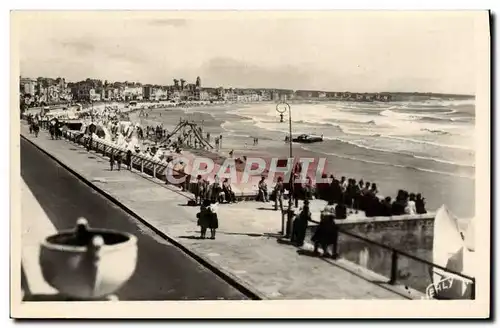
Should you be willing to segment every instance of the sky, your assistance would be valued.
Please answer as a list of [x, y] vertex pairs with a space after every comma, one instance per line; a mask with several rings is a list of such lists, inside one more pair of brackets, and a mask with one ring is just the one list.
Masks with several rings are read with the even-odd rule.
[[304, 89], [312, 90], [374, 92], [383, 91], [432, 92], [463, 94], [475, 94], [476, 78], [475, 16], [467, 12], [434, 12], [416, 13], [388, 12], [329, 12], [261, 13], [214, 12], [210, 13], [140, 12], [82, 12], [78, 13], [24, 12], [14, 16], [13, 24], [19, 51], [21, 76], [65, 77], [69, 81], [78, 81], [88, 77], [111, 81], [131, 81], [164, 85], [171, 84], [174, 78], [183, 78], [192, 84], [199, 75], [203, 86]]

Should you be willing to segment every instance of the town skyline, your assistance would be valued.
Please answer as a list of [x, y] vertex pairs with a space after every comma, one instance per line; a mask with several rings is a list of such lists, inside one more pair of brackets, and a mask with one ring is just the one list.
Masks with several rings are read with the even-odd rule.
[[173, 77], [182, 77], [188, 81], [202, 75], [206, 86], [217, 87], [366, 92], [424, 92], [471, 95], [475, 93], [475, 78], [473, 42], [474, 20], [466, 14], [454, 13], [401, 14], [377, 13], [322, 14], [312, 18], [307, 15], [303, 17], [274, 19], [272, 15], [243, 19], [240, 14], [232, 13], [220, 20], [210, 19], [209, 14], [192, 17], [166, 13], [151, 18], [147, 16], [94, 14], [39, 14], [30, 18], [26, 28], [20, 28], [20, 67], [22, 76], [63, 76], [69, 81], [78, 81], [90, 76], [103, 80], [118, 81], [138, 81], [149, 84], [170, 85]]
[[[426, 94], [452, 96], [465, 96], [469, 97], [476, 96], [472, 93], [468, 94], [464, 93], [459, 94], [457, 93], [444, 93], [428, 91], [423, 91], [419, 92], [410, 90], [394, 91], [362, 92], [364, 91], [350, 90], [315, 90], [302, 88], [292, 89], [269, 87], [253, 87], [231, 86], [225, 86], [221, 85], [217, 86], [209, 86], [203, 85], [202, 89], [217, 89], [222, 88], [225, 90], [267, 90], [288, 91], [292, 92], [299, 91], [322, 92], [328, 93], [343, 92], [364, 94], [362, 93], [373, 94], [380, 93], [385, 94], [389, 93], [396, 94]], [[150, 83], [136, 80], [116, 81], [106, 79], [102, 79], [94, 77], [88, 77], [78, 80], [70, 80], [63, 76], [25, 76], [21, 75], [19, 79], [30, 79], [34, 80], [41, 79], [50, 79], [55, 80], [59, 78], [64, 79], [66, 84], [75, 84], [90, 80], [98, 80], [104, 83], [106, 82], [110, 85], [115, 84], [137, 84], [141, 86], [151, 86], [163, 88], [173, 87], [175, 78], [171, 78], [170, 82], [163, 84]], [[188, 84], [192, 84], [201, 76], [197, 76], [193, 79], [184, 79]], [[179, 82], [182, 78], [178, 78]]]

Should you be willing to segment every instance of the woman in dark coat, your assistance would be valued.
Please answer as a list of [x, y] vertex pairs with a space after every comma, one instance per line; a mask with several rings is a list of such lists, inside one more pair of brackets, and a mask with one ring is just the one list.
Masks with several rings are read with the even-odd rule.
[[419, 214], [426, 214], [427, 212], [425, 208], [425, 197], [424, 199], [420, 193], [416, 195], [416, 202], [415, 200], [416, 208], [416, 213]]
[[330, 245], [333, 245], [332, 257], [336, 257], [337, 233], [337, 228], [334, 221], [335, 217], [335, 211], [333, 208], [334, 203], [331, 200], [322, 212], [321, 216], [321, 220], [311, 240], [313, 241], [314, 245], [314, 250], [315, 254], [318, 254], [319, 245], [323, 250], [323, 256], [329, 256], [327, 250]]
[[196, 214], [198, 219], [197, 221], [197, 225], [201, 227], [201, 233], [200, 237], [201, 239], [205, 239], [207, 229], [209, 228], [210, 218], [210, 211], [209, 209], [210, 205], [210, 201], [206, 199], [205, 199], [202, 204], [200, 208], [200, 212]]
[[311, 218], [311, 213], [309, 207], [309, 202], [306, 198], [304, 201], [304, 205], [301, 212], [298, 216], [293, 223], [293, 242], [299, 247], [303, 246], [307, 230], [308, 222]]
[[130, 149], [128, 151], [127, 149], [126, 157], [126, 161], [127, 169], [130, 170], [131, 170], [132, 166], [132, 153]]

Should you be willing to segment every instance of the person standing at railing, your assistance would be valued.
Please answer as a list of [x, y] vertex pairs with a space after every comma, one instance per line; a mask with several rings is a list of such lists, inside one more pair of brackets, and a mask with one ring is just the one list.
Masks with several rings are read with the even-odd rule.
[[196, 181], [193, 192], [195, 197], [195, 200], [196, 204], [202, 203], [204, 198], [204, 180], [203, 180], [201, 175], [198, 175], [196, 179]]
[[304, 205], [300, 213], [293, 223], [292, 237], [291, 241], [297, 246], [299, 247], [303, 246], [309, 221], [311, 220], [311, 214], [309, 206], [309, 199], [304, 199]]
[[116, 159], [117, 167], [118, 171], [122, 170], [121, 169], [122, 158], [121, 151], [118, 151], [115, 158]]
[[283, 211], [283, 196], [284, 190], [283, 179], [280, 175], [280, 177], [278, 177], [277, 182], [274, 188], [275, 200], [274, 210], [277, 211], [278, 209], [278, 204], [281, 211]]
[[132, 152], [129, 148], [129, 150], [127, 150], [126, 155], [126, 161], [127, 169], [130, 170], [132, 169]]
[[109, 163], [110, 165], [110, 171], [113, 171], [115, 159], [115, 154], [114, 156], [113, 150], [110, 155]]
[[330, 256], [328, 253], [328, 248], [331, 244], [333, 246], [332, 253], [332, 257], [336, 258], [337, 240], [338, 234], [334, 219], [335, 219], [335, 210], [334, 203], [331, 199], [321, 213], [321, 220], [311, 240], [314, 244], [314, 253], [318, 255], [319, 254], [318, 250], [321, 245], [323, 252], [323, 256]]

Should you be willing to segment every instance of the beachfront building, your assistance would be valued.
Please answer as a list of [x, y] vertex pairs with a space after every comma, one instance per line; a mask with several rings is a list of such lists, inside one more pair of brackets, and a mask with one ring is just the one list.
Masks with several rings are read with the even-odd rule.
[[120, 100], [120, 95], [119, 88], [116, 88], [112, 86], [106, 86], [103, 90], [103, 94], [102, 99], [107, 101], [116, 100]]
[[83, 82], [76, 82], [71, 88], [71, 92], [73, 99], [80, 101], [90, 101], [90, 90], [93, 89], [91, 85]]
[[205, 91], [203, 90], [199, 92], [199, 96], [198, 100], [202, 101], [206, 101], [210, 100], [210, 95], [208, 91]]
[[123, 94], [124, 100], [128, 101], [131, 100], [142, 100], [143, 98], [143, 89], [142, 85], [138, 85], [134, 83], [130, 83], [132, 84], [128, 84], [124, 87]]
[[143, 99], [148, 100], [156, 100], [156, 88], [151, 85], [144, 85], [143, 88]]
[[381, 101], [390, 101], [392, 100], [392, 96], [388, 94], [376, 94], [375, 97], [376, 100]]
[[155, 100], [159, 101], [162, 100], [167, 100], [169, 92], [168, 93], [168, 88], [164, 87], [159, 87], [155, 89], [154, 97], [155, 95]]
[[181, 97], [181, 94], [179, 90], [175, 90], [175, 89], [168, 93], [168, 98], [169, 100], [177, 102], [180, 101]]
[[229, 102], [237, 102], [238, 100], [238, 96], [236, 92], [231, 88], [224, 90], [223, 100]]
[[144, 100], [156, 101], [163, 100], [167, 100], [168, 98], [168, 88], [152, 85], [146, 85], [144, 86], [143, 87], [143, 92], [142, 96]]
[[260, 93], [260, 101], [270, 101], [271, 99], [271, 95], [269, 91], [265, 90], [260, 90], [259, 95]]
[[35, 93], [37, 82], [36, 80], [30, 78], [26, 78], [20, 77], [20, 94], [23, 95], [35, 95]]
[[101, 90], [97, 90], [93, 88], [92, 87], [89, 91], [89, 95], [90, 101], [94, 102], [99, 101], [101, 101], [101, 93], [99, 91]]
[[217, 90], [217, 99], [220, 100], [224, 100], [226, 99], [225, 94], [225, 89], [223, 87], [219, 87]]

